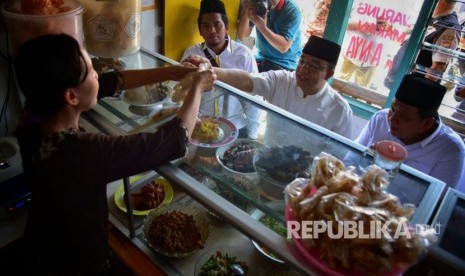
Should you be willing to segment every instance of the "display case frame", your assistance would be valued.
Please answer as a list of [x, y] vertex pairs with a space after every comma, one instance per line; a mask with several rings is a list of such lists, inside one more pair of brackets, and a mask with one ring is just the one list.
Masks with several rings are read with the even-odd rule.
[[[221, 175], [217, 175], [217, 170], [214, 163], [198, 163], [195, 154], [195, 148], [190, 147], [188, 155], [181, 160], [164, 165], [156, 169], [157, 173], [169, 180], [193, 198], [222, 217], [238, 230], [250, 238], [266, 246], [294, 269], [304, 274], [317, 274], [314, 270], [303, 262], [294, 251], [292, 244], [265, 226], [251, 218], [249, 214], [221, 196], [178, 167], [182, 163], [195, 164], [206, 175], [212, 177], [217, 181], [221, 181]], [[297, 144], [303, 147], [309, 146], [313, 156], [317, 155], [320, 151], [325, 151], [343, 159], [350, 151], [358, 157], [357, 164], [360, 170], [372, 163], [373, 159], [365, 147], [347, 138], [332, 132], [253, 96], [221, 82], [215, 84], [218, 92], [215, 96], [232, 95], [258, 107], [268, 114], [272, 114], [284, 120], [297, 131], [306, 135], [292, 135], [293, 139], [278, 140], [278, 144], [285, 145]], [[446, 184], [438, 180], [405, 165], [401, 165], [399, 172], [389, 189], [398, 195], [403, 203], [413, 194], [407, 188], [411, 186], [418, 194], [413, 202], [417, 209], [410, 222], [424, 224], [429, 222]], [[97, 107], [85, 114], [85, 119], [106, 134], [124, 135], [142, 131], [154, 131], [170, 118], [157, 122], [150, 121], [150, 115], [135, 116], [130, 112], [127, 104], [116, 99], [100, 99]], [[142, 48], [138, 53], [121, 59], [126, 65], [128, 69], [138, 69], [170, 65], [176, 62], [161, 55]], [[124, 233], [128, 233], [136, 245], [143, 247], [137, 239], [130, 212], [128, 212], [129, 225], [116, 222]], [[268, 199], [255, 201], [249, 198], [255, 207], [273, 216], [277, 216], [265, 204]], [[125, 192], [141, 188], [137, 185], [129, 187], [125, 182]], [[247, 199], [246, 194], [238, 195]], [[163, 267], [167, 264], [157, 263]], [[213, 160], [214, 156], [206, 156]], [[284, 214], [279, 214], [284, 220]], [[143, 252], [148, 252], [146, 247]]]

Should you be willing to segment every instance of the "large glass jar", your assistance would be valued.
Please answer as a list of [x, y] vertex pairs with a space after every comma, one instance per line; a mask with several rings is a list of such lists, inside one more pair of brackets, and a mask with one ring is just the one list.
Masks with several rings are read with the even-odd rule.
[[42, 6], [30, 8], [26, 3], [18, 0], [11, 0], [2, 4], [2, 15], [4, 16], [8, 31], [11, 53], [13, 55], [19, 46], [28, 40], [46, 34], [54, 34], [65, 33], [75, 38], [81, 45], [83, 44], [82, 23], [82, 14], [84, 9], [82, 4], [76, 0], [65, 0], [61, 3], [48, 6]]
[[85, 41], [88, 52], [99, 57], [116, 58], [135, 53], [140, 49], [141, 4], [141, 0], [81, 0], [85, 8], [83, 19]]

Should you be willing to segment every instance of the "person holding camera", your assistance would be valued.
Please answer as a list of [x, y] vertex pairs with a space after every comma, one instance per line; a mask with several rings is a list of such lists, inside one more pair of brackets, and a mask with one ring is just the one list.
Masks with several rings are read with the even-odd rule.
[[292, 0], [245, 0], [245, 6], [239, 21], [237, 34], [240, 41], [244, 41], [249, 37], [255, 25], [256, 28], [256, 38], [255, 45], [258, 49], [256, 57], [259, 72], [282, 69], [292, 71], [296, 69], [302, 50], [301, 43], [301, 34], [300, 27], [302, 14], [296, 3]]

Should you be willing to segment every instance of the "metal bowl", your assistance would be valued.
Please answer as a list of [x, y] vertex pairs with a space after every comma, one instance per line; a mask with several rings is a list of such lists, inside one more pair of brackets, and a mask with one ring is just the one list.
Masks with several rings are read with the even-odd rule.
[[[253, 240], [251, 240], [252, 243], [257, 250], [262, 254], [271, 260], [275, 262], [281, 263], [285, 263], [265, 247]], [[271, 201], [266, 203], [265, 205], [272, 209], [280, 212], [284, 214], [285, 204], [286, 203], [282, 200], [279, 200], [275, 201]], [[256, 209], [251, 213], [251, 217], [255, 220], [259, 221], [267, 215], [261, 211], [262, 210]], [[273, 231], [274, 229], [269, 228]]]

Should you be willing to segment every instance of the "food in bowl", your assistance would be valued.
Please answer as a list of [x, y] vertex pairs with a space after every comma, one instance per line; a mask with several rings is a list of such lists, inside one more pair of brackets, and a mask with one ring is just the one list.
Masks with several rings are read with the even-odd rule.
[[162, 104], [162, 101], [166, 99], [169, 92], [171, 88], [164, 82], [160, 82], [151, 84], [127, 90], [122, 93], [123, 99], [127, 104], [138, 106], [152, 106]]
[[149, 241], [155, 246], [170, 254], [177, 253], [187, 253], [204, 247], [199, 229], [197, 227], [193, 216], [175, 210], [158, 216], [153, 220], [149, 230]]
[[245, 140], [240, 139], [226, 149], [227, 150], [219, 148], [219, 155], [218, 157], [221, 163], [226, 167], [236, 172], [243, 173], [254, 173], [255, 169], [253, 165], [253, 158], [255, 154], [256, 150], [263, 147], [263, 145], [255, 141], [244, 139]]
[[145, 239], [153, 250], [165, 256], [179, 258], [188, 256], [203, 248], [206, 241], [209, 235], [210, 227], [207, 210], [197, 204], [191, 203], [178, 202], [173, 204], [164, 205], [151, 211], [144, 220], [143, 233]]
[[241, 250], [240, 248], [232, 246], [217, 246], [219, 247], [214, 247], [207, 250], [201, 255], [197, 259], [194, 271], [194, 275], [198, 276], [221, 275], [225, 275], [229, 276], [234, 275], [259, 275], [257, 267], [250, 264], [250, 260], [252, 259], [252, 251], [246, 250]]
[[265, 215], [259, 219], [259, 222], [266, 226], [278, 234], [283, 237], [286, 237], [287, 235], [287, 229], [285, 225], [283, 223], [279, 222], [271, 217], [267, 215]]
[[220, 126], [213, 117], [203, 117], [197, 122], [193, 132], [192, 137], [193, 138], [198, 141], [204, 143], [206, 143], [214, 141], [218, 139], [220, 135]]
[[[334, 231], [325, 231], [316, 237], [298, 237], [292, 234], [297, 249], [308, 262], [328, 275], [344, 274], [369, 275], [397, 275], [414, 263], [424, 248], [426, 235], [419, 234], [411, 230], [408, 221], [414, 211], [414, 206], [410, 204], [400, 204], [398, 198], [385, 190], [387, 183], [387, 172], [375, 165], [365, 168], [363, 175], [359, 176], [351, 169], [347, 169], [340, 160], [330, 154], [322, 153], [315, 157], [311, 179], [298, 178], [286, 187], [286, 220], [299, 223], [311, 221], [324, 223], [328, 228], [332, 227]], [[350, 230], [359, 234], [351, 237], [343, 236], [348, 222], [355, 226]], [[339, 239], [334, 237], [340, 235]]]
[[[147, 210], [152, 209], [160, 205], [165, 199], [165, 195], [164, 186], [153, 181], [140, 189], [132, 193], [131, 194], [132, 205], [135, 210]], [[124, 196], [125, 203], [128, 199], [126, 193]]]
[[257, 171], [261, 175], [269, 177], [275, 180], [286, 184], [298, 177], [309, 177], [309, 170], [312, 160], [311, 153], [296, 146], [284, 146], [282, 147], [273, 147], [258, 151], [258, 152], [254, 158], [254, 166]]
[[234, 272], [233, 268], [238, 265], [246, 275], [248, 270], [246, 263], [242, 261], [238, 261], [236, 256], [231, 256], [226, 253], [223, 254], [221, 251], [216, 251], [203, 265], [200, 269], [200, 271], [198, 275], [203, 276], [209, 276], [213, 275], [220, 276], [224, 276], [237, 275], [232, 273]]
[[[284, 223], [279, 221], [264, 213], [260, 209], [256, 209], [252, 212], [251, 217], [269, 228], [279, 235], [283, 237], [287, 237], [287, 229]], [[266, 247], [261, 244], [257, 243], [256, 241], [252, 240], [252, 242], [256, 249], [265, 256], [274, 261], [280, 263], [285, 263]], [[285, 206], [284, 200], [275, 200], [277, 201], [272, 201], [265, 203], [266, 206], [283, 214]]]

